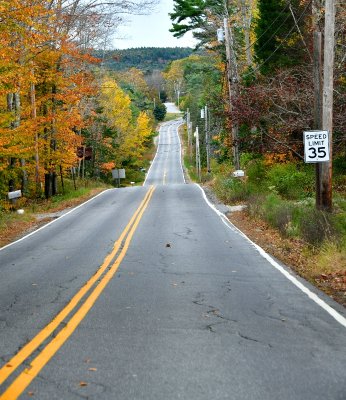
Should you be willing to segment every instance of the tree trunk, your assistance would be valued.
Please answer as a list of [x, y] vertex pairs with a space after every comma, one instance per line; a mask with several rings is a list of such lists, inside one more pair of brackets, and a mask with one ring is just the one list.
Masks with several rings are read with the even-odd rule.
[[[35, 145], [35, 173], [36, 191], [36, 195], [39, 195], [41, 192], [41, 186], [39, 168], [39, 153], [38, 134], [36, 130], [34, 139]], [[36, 100], [35, 88], [35, 84], [31, 81], [30, 88], [31, 112], [31, 115], [32, 119], [36, 119], [37, 115]]]

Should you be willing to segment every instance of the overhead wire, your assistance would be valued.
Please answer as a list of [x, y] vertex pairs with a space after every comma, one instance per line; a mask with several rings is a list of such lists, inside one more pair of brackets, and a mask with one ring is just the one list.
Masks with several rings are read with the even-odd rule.
[[[295, 24], [289, 31], [288, 33], [281, 42], [269, 56], [259, 65], [253, 70], [246, 74], [241, 77], [244, 78], [251, 75], [260, 70], [272, 57], [283, 45], [283, 44], [290, 35], [292, 32], [296, 27]], [[297, 20], [297, 23], [301, 20], [306, 13], [313, 0], [310, 0], [306, 7]]]
[[[270, 29], [279, 18], [284, 14], [286, 10], [289, 6], [289, 3], [287, 3], [283, 10], [282, 10], [278, 15], [261, 35], [252, 43], [247, 47], [243, 50], [246, 52], [249, 49], [253, 47]], [[289, 17], [288, 15], [282, 23], [268, 40], [262, 45], [260, 49], [261, 49], [271, 40], [275, 37], [275, 35], [281, 27], [285, 24]]]

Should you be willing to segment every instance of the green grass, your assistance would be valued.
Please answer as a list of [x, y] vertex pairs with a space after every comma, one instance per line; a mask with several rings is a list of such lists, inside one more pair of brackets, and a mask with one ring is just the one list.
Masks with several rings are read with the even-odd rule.
[[165, 117], [164, 122], [167, 122], [175, 119], [180, 118], [184, 115], [180, 113], [167, 113]]

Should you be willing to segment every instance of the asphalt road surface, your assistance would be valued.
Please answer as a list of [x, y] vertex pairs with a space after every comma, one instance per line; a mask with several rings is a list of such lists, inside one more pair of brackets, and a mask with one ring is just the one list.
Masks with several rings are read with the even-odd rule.
[[344, 309], [305, 282], [295, 277], [237, 231], [209, 201], [198, 185], [185, 183], [181, 164], [180, 147], [177, 129], [181, 120], [162, 124], [157, 154], [143, 187], [108, 190], [28, 237], [0, 250], [0, 352], [2, 367], [0, 371], [1, 399], [47, 399], [192, 400], [346, 400], [346, 323]]

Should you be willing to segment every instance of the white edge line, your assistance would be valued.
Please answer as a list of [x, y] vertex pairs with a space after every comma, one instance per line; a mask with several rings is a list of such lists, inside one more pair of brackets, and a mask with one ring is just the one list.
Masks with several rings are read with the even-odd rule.
[[295, 277], [285, 269], [278, 263], [267, 253], [259, 246], [248, 238], [244, 233], [231, 223], [225, 215], [221, 212], [210, 202], [205, 193], [203, 189], [200, 185], [196, 184], [202, 192], [204, 199], [210, 208], [212, 208], [219, 216], [224, 224], [231, 230], [237, 232], [249, 242], [253, 245], [253, 246], [260, 254], [263, 257], [275, 268], [280, 272], [298, 288], [304, 293], [313, 301], [328, 313], [338, 322], [344, 327], [346, 328], [346, 318], [339, 313], [318, 296], [305, 286]]
[[28, 234], [19, 239], [4, 246], [0, 248], [0, 252], [1, 251], [17, 243], [22, 241], [31, 236], [42, 230], [55, 222], [61, 219], [67, 215], [73, 212], [79, 208], [92, 201], [98, 197], [109, 191], [110, 191], [115, 189], [106, 189], [93, 197], [90, 199], [75, 207], [67, 212], [63, 214], [58, 218], [53, 220], [39, 228]]
[[161, 124], [159, 130], [159, 134], [158, 136], [159, 138], [156, 151], [155, 156], [150, 165], [149, 170], [148, 170], [144, 181], [142, 186], [145, 186], [151, 170], [156, 159], [158, 154], [158, 150], [160, 145], [160, 139], [161, 131], [162, 127], [166, 124]]

